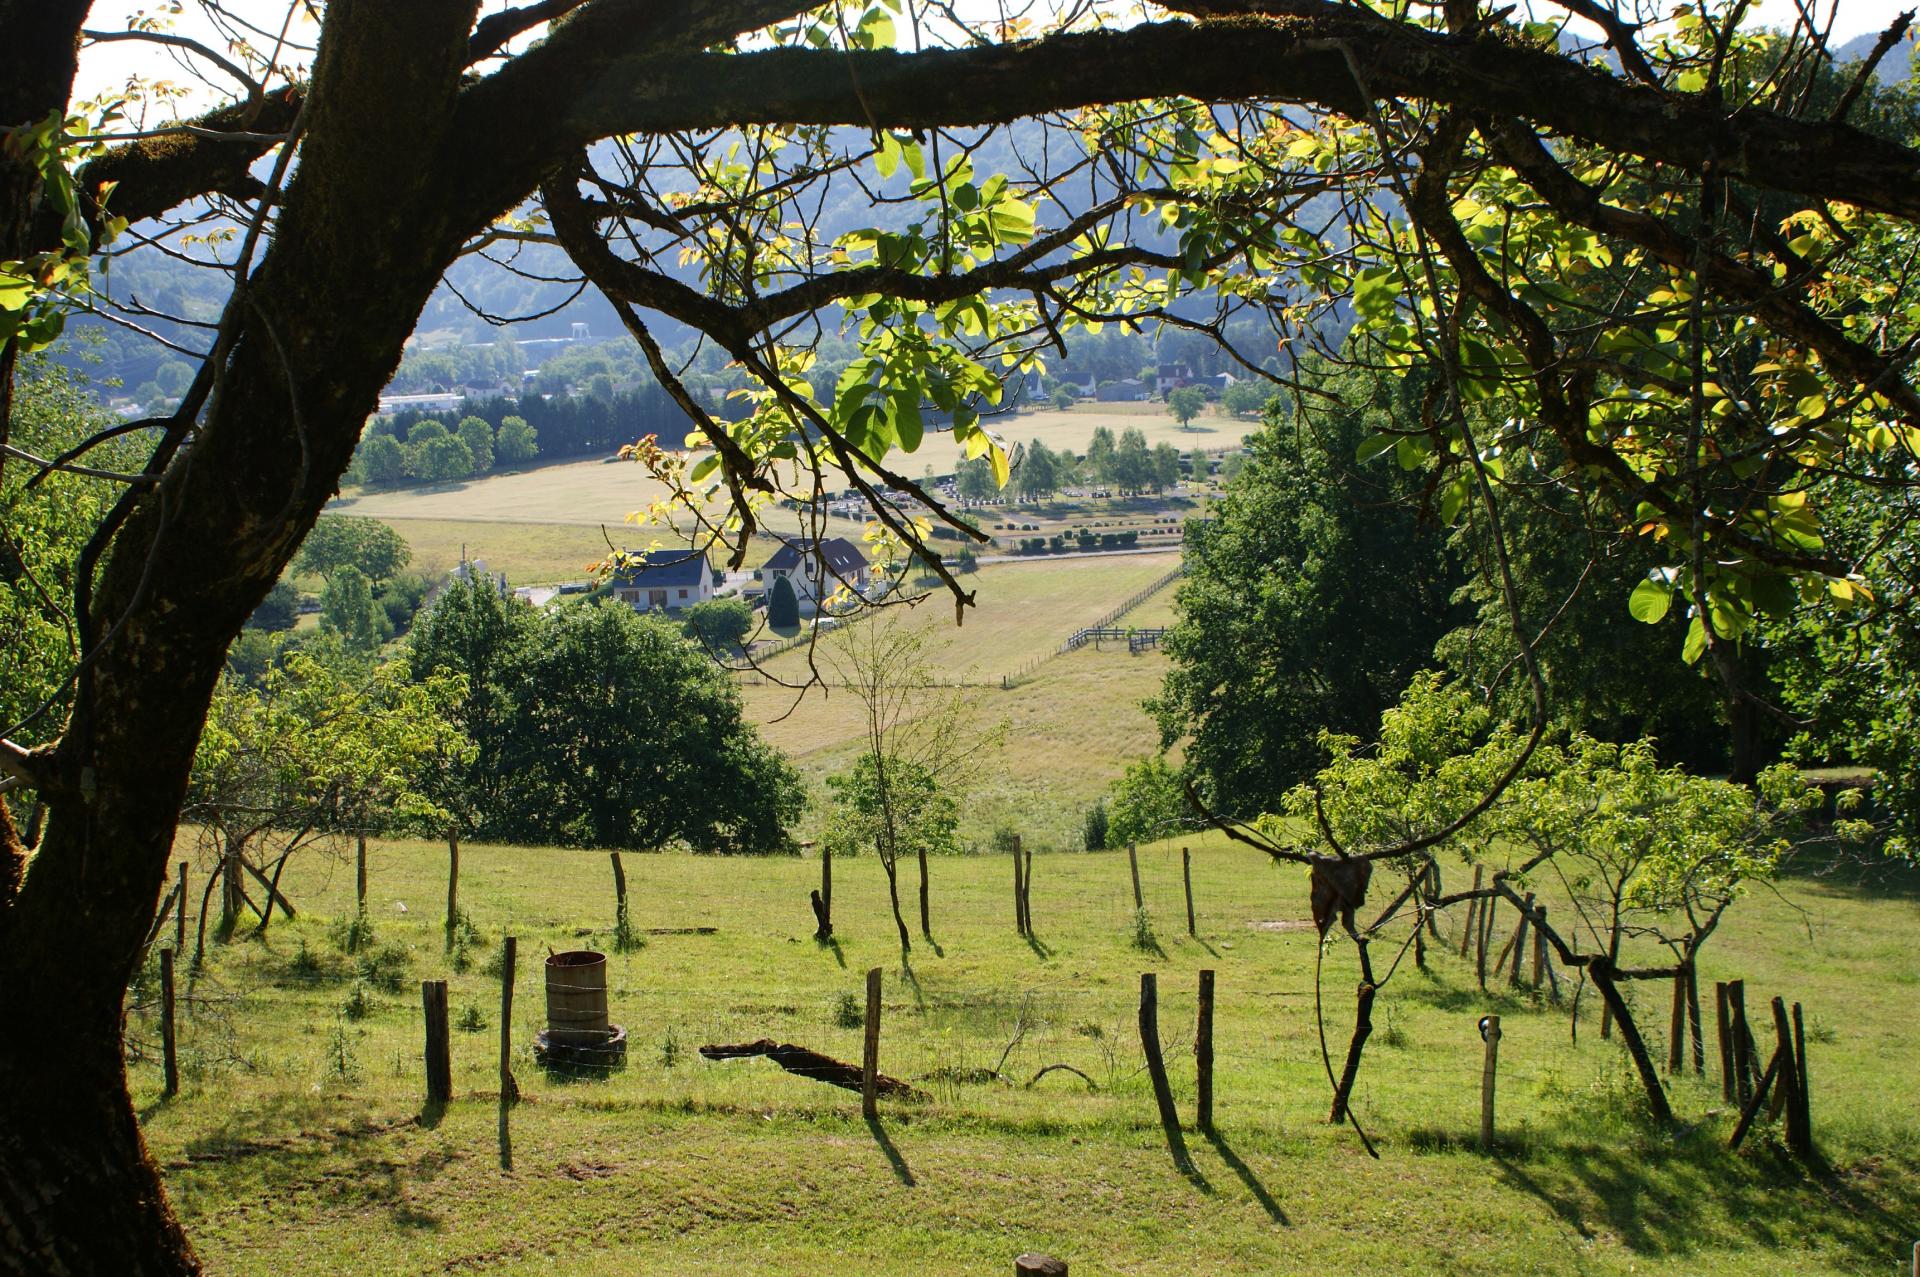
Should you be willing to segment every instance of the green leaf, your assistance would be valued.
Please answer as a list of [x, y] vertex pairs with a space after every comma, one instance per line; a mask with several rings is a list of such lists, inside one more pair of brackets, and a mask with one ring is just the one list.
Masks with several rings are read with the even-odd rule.
[[1363, 441], [1356, 453], [1356, 463], [1363, 464], [1376, 458], [1395, 447], [1398, 437], [1387, 434], [1377, 434]]
[[1662, 620], [1669, 612], [1672, 600], [1672, 587], [1651, 578], [1640, 582], [1629, 595], [1628, 612], [1637, 620], [1647, 624], [1655, 624]]

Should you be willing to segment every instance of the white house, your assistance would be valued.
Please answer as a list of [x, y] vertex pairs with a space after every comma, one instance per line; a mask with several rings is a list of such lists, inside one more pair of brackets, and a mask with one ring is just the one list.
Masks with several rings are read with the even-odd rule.
[[804, 539], [782, 540], [782, 545], [762, 568], [761, 574], [769, 599], [778, 579], [785, 579], [794, 591], [801, 613], [807, 616], [816, 613], [823, 598], [828, 598], [843, 587], [863, 593], [869, 584], [868, 562], [861, 550], [847, 539], [835, 537], [816, 542]]
[[626, 563], [614, 572], [611, 585], [615, 598], [641, 612], [659, 609], [674, 613], [714, 597], [713, 574], [703, 553], [691, 550], [655, 550], [628, 554]]

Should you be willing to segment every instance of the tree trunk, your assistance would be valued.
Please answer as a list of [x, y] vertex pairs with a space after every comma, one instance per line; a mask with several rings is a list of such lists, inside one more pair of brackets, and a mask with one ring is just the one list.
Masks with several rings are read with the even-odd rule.
[[1647, 1096], [1650, 1111], [1655, 1120], [1663, 1125], [1670, 1124], [1673, 1119], [1669, 1102], [1652, 1059], [1613, 977], [1614, 966], [1610, 959], [1597, 957], [1587, 965], [1594, 984], [1608, 1009], [1640, 1077]]
[[909, 930], [903, 918], [897, 885], [897, 860], [882, 856], [882, 864], [886, 873], [893, 916], [897, 926], [903, 959], [910, 953], [911, 949]]
[[919, 875], [919, 900], [920, 928], [923, 936], [931, 941], [930, 914], [930, 893], [928, 856], [924, 843], [917, 851]]
[[1354, 1026], [1342, 1072], [1336, 1085], [1329, 1121], [1336, 1124], [1345, 1119], [1366, 1042], [1372, 1032], [1371, 1009], [1377, 993], [1366, 942], [1355, 937], [1362, 974], [1357, 990]]

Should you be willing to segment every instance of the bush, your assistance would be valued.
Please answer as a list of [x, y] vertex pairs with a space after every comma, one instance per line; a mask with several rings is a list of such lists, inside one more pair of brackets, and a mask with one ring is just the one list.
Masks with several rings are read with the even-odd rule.
[[383, 992], [400, 993], [407, 984], [411, 965], [410, 951], [404, 946], [392, 942], [369, 949], [360, 959], [358, 965], [359, 977], [370, 986]]
[[833, 1006], [831, 1020], [836, 1027], [847, 1029], [862, 1028], [865, 1022], [864, 1008], [859, 999], [852, 991], [840, 993]]
[[1104, 799], [1098, 799], [1086, 811], [1083, 824], [1083, 846], [1086, 851], [1103, 851], [1108, 845], [1109, 816]]

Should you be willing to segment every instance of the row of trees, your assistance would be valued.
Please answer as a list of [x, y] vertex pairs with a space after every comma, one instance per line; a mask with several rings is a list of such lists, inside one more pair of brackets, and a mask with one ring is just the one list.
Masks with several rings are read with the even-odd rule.
[[1164, 442], [1148, 449], [1143, 430], [1128, 427], [1116, 438], [1112, 430], [1104, 426], [1095, 429], [1084, 457], [1067, 450], [1054, 450], [1036, 438], [1020, 451], [1004, 490], [986, 457], [961, 461], [956, 472], [956, 494], [965, 501], [987, 501], [1000, 497], [1009, 489], [1025, 500], [1043, 500], [1070, 486], [1105, 486], [1130, 494], [1168, 492], [1181, 483], [1188, 464], [1196, 475], [1205, 474], [1211, 460], [1198, 450], [1187, 460], [1173, 444]]
[[353, 481], [374, 486], [387, 486], [410, 482], [453, 482], [485, 474], [497, 466], [529, 462], [539, 455], [538, 432], [517, 414], [504, 416], [497, 427], [475, 414], [462, 417], [451, 429], [439, 419], [426, 418], [410, 422], [403, 437], [396, 427], [371, 429], [357, 450], [349, 476]]

